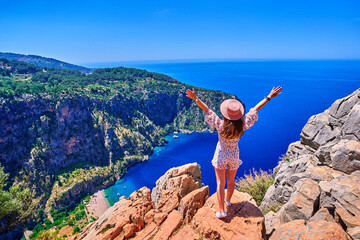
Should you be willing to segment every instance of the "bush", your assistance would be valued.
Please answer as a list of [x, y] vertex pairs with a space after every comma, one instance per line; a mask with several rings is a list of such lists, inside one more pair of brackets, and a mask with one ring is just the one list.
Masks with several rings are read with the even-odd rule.
[[236, 181], [236, 188], [241, 192], [245, 192], [249, 194], [253, 197], [257, 204], [259, 206], [268, 188], [275, 182], [270, 169], [268, 172], [260, 169], [260, 172], [258, 172], [254, 169], [247, 175], [245, 174], [243, 178], [238, 178]]
[[77, 226], [76, 225], [73, 229], [73, 234], [75, 234], [79, 232], [80, 230], [81, 229]]

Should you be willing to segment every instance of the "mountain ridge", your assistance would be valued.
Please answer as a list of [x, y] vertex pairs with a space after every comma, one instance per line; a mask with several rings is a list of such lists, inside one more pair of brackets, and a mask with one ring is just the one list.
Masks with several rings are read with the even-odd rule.
[[28, 54], [30, 55], [7, 52], [0, 52], [0, 58], [7, 58], [5, 59], [20, 61], [36, 65], [36, 66], [52, 68], [60, 69], [77, 70], [86, 73], [90, 73], [94, 71], [94, 69], [81, 66], [69, 63], [52, 58], [42, 57], [43, 56]]

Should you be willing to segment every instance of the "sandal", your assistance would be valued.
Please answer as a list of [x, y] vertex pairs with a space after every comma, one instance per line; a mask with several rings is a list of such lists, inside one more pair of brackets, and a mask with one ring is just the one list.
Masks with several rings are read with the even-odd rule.
[[227, 214], [224, 210], [223, 212], [216, 212], [216, 217], [219, 218], [223, 218], [227, 216]]

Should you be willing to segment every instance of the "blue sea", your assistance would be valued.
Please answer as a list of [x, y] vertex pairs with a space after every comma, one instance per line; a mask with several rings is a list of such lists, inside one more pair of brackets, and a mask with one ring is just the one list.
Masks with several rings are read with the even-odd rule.
[[[251, 129], [246, 132], [239, 142], [240, 156], [243, 162], [237, 173], [237, 177], [241, 177], [251, 169], [262, 170], [273, 169], [277, 164], [281, 155], [285, 153], [290, 143], [300, 140], [300, 133], [307, 121], [312, 115], [320, 113], [329, 108], [336, 99], [345, 97], [360, 87], [360, 60], [327, 60], [307, 61], [229, 61], [161, 63], [105, 63], [93, 64], [88, 67], [109, 67], [118, 66], [135, 67], [169, 75], [185, 83], [214, 90], [220, 90], [236, 95], [245, 102], [247, 111], [268, 95], [272, 88], [279, 85], [283, 87], [282, 94], [268, 102], [259, 112], [259, 119]], [[156, 180], [170, 168], [193, 162], [197, 162], [201, 165], [203, 182], [210, 187], [210, 195], [216, 191], [215, 174], [210, 162], [214, 152], [217, 141], [217, 135], [209, 133], [197, 133], [189, 135], [180, 134], [178, 139], [168, 136], [169, 143], [165, 146], [156, 148], [148, 161], [131, 167], [126, 175], [114, 185], [105, 190], [108, 201], [112, 206], [118, 199], [117, 193], [127, 196], [134, 191], [144, 186], [152, 189], [155, 185]]]

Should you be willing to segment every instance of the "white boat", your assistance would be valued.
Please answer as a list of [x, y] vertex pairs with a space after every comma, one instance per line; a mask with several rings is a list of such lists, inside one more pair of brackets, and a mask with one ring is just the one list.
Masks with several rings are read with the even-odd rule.
[[174, 134], [178, 134], [178, 132], [176, 131], [174, 131]]
[[173, 138], [176, 139], [179, 137], [176, 135], [174, 135]]

